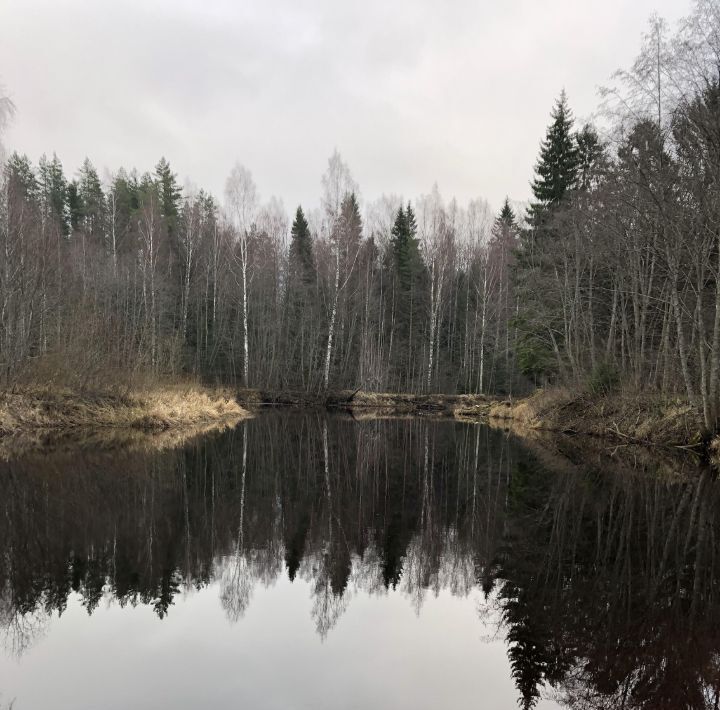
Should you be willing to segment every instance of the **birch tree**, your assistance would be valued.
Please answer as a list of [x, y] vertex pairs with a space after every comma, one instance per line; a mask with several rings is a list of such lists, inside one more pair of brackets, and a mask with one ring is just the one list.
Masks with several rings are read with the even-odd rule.
[[225, 194], [227, 207], [237, 238], [241, 285], [243, 343], [243, 383], [246, 388], [249, 384], [249, 359], [248, 296], [249, 241], [251, 229], [255, 220], [258, 200], [256, 185], [249, 170], [240, 163], [236, 163], [226, 181]]
[[332, 281], [328, 301], [328, 329], [323, 374], [323, 387], [326, 391], [329, 386], [331, 365], [339, 301], [341, 293], [347, 284], [355, 265], [360, 244], [353, 244], [353, 226], [351, 222], [351, 206], [343, 212], [343, 206], [351, 196], [355, 199], [357, 188], [348, 167], [343, 161], [338, 151], [335, 151], [328, 162], [328, 167], [322, 179], [323, 193], [323, 206], [325, 214], [325, 227], [331, 254]]

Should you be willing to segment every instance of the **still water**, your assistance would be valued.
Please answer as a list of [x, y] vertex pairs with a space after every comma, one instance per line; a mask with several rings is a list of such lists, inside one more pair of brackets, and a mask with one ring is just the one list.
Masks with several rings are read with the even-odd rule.
[[649, 462], [628, 451], [592, 452], [564, 444], [524, 445], [506, 433], [481, 426], [418, 418], [357, 421], [341, 417], [271, 413], [170, 451], [127, 450], [108, 454], [82, 449], [0, 463], [0, 709], [121, 708], [395, 709], [516, 708], [716, 708], [720, 683], [720, 525], [720, 492], [710, 471], [676, 462]]

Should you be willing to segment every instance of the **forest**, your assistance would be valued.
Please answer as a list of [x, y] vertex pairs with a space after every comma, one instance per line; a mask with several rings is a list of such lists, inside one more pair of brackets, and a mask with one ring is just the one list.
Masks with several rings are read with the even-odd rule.
[[[715, 430], [720, 412], [720, 2], [697, 0], [691, 14], [671, 31], [660, 18], [652, 18], [635, 63], [611, 77], [591, 122], [576, 121], [564, 90], [556, 100], [533, 172], [529, 205], [506, 201], [497, 213], [481, 198], [463, 206], [442, 196], [437, 186], [415, 200], [391, 194], [366, 202], [347, 164], [336, 150], [320, 180], [320, 207], [299, 206], [289, 215], [280, 199], [261, 200], [250, 170], [238, 162], [231, 171], [221, 198], [180, 180], [164, 156], [149, 173], [123, 167], [102, 176], [88, 158], [74, 176], [67, 175], [58, 156], [41, 156], [35, 165], [27, 155], [0, 151], [0, 369], [3, 388], [39, 381], [88, 388], [153, 379], [190, 377], [211, 384], [320, 392], [333, 388], [361, 388], [369, 391], [522, 394], [539, 385], [560, 384], [603, 393], [617, 388], [676, 397], [692, 406], [708, 430]], [[9, 98], [0, 98], [0, 139], [16, 112]]]

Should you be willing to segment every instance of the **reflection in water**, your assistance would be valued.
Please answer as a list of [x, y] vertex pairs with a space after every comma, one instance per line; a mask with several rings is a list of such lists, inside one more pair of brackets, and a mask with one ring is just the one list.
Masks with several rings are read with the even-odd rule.
[[718, 597], [720, 493], [708, 470], [681, 477], [642, 466], [608, 467], [607, 460], [583, 455], [583, 464], [531, 452], [506, 435], [483, 427], [417, 419], [357, 422], [340, 418], [270, 414], [175, 452], [120, 454], [111, 459], [86, 452], [0, 463], [0, 625], [8, 651], [19, 656], [43, 633], [49, 614], [63, 612], [73, 591], [91, 615], [105, 596], [124, 605], [150, 604], [160, 619], [168, 615], [177, 594], [218, 581], [222, 606], [230, 622], [238, 622], [253, 602], [253, 593], [282, 576], [307, 581], [313, 593], [312, 620], [321, 639], [329, 635], [358, 592], [376, 594], [390, 588], [403, 592], [419, 614], [426, 596], [445, 590], [465, 596], [478, 587], [497, 605], [520, 705], [532, 708], [544, 686], [572, 708], [717, 708], [720, 685], [720, 601]]

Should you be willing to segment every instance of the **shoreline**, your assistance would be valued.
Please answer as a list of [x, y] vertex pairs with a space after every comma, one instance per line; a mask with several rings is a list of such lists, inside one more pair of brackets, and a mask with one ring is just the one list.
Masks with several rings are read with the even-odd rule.
[[56, 445], [60, 442], [106, 440], [113, 442], [131, 441], [152, 447], [156, 441], [163, 446], [234, 424], [263, 409], [276, 408], [345, 412], [356, 419], [420, 416], [447, 418], [509, 429], [521, 438], [536, 439], [538, 433], [589, 437], [610, 443], [639, 445], [651, 449], [685, 450], [709, 459], [720, 453], [720, 437], [708, 438], [692, 408], [680, 399], [650, 395], [612, 394], [596, 396], [560, 388], [539, 390], [525, 398], [510, 400], [485, 395], [381, 393], [358, 390], [340, 390], [323, 393], [221, 388], [175, 383], [142, 388], [80, 393], [66, 388], [22, 387], [0, 393], [0, 449], [9, 450]]
[[534, 439], [537, 432], [560, 435], [589, 437], [615, 444], [631, 444], [653, 449], [685, 450], [709, 459], [720, 451], [720, 436], [708, 437], [699, 418], [683, 399], [652, 394], [615, 393], [595, 396], [558, 387], [537, 391], [526, 397], [511, 400], [485, 395], [448, 395], [438, 394], [416, 395], [404, 393], [380, 393], [346, 390], [317, 394], [255, 390], [239, 390], [238, 401], [249, 409], [284, 407], [301, 410], [312, 408], [345, 412], [358, 419], [406, 416], [434, 416], [470, 422], [482, 422], [494, 427], [511, 428], [516, 435]]
[[240, 405], [230, 390], [186, 384], [172, 384], [118, 391], [78, 392], [70, 389], [46, 387], [20, 387], [0, 392], [0, 449], [10, 451], [57, 444], [61, 441], [91, 440], [101, 433], [110, 441], [156, 441], [164, 446], [173, 441], [182, 441], [197, 434], [235, 423], [252, 415]]
[[691, 451], [702, 456], [708, 456], [717, 449], [720, 439], [710, 437], [704, 432], [701, 420], [688, 403], [678, 398], [644, 394], [611, 394], [596, 396], [559, 388], [538, 391], [523, 399], [497, 401], [489, 407], [488, 422], [502, 426], [511, 421], [514, 431], [542, 431], [568, 435], [582, 435], [620, 444], [633, 444], [651, 448], [677, 449]]

